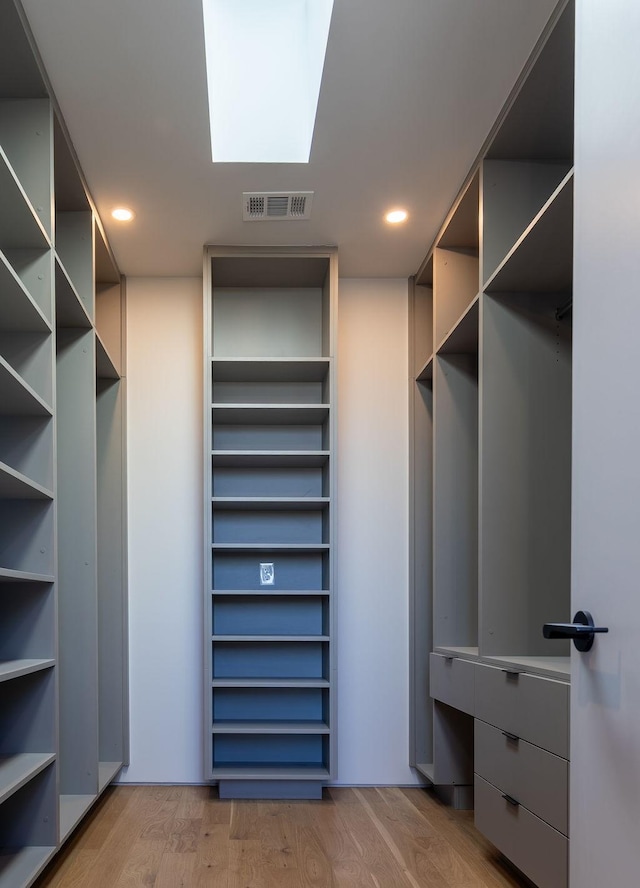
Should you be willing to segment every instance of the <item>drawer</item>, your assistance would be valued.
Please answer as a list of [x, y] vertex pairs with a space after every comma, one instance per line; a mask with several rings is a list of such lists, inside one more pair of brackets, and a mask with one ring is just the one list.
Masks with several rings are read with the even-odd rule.
[[530, 811], [564, 834], [568, 835], [568, 763], [565, 759], [548, 752], [523, 740], [508, 739], [501, 730], [475, 719], [475, 772], [490, 783], [519, 802]]
[[500, 791], [477, 775], [474, 782], [475, 790], [475, 825], [501, 852], [540, 888], [568, 888], [568, 839], [521, 805], [515, 806], [507, 802]]
[[470, 715], [474, 715], [474, 677], [475, 663], [455, 657], [448, 657], [433, 652], [430, 656], [430, 693], [431, 697], [452, 707]]
[[569, 758], [569, 685], [563, 682], [523, 673], [513, 673], [494, 667], [477, 663], [475, 677], [475, 715], [482, 720], [564, 758]]

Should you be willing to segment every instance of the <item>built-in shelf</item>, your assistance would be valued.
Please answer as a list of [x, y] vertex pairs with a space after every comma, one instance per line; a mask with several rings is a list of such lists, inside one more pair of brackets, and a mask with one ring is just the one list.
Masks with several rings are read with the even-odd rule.
[[309, 679], [305, 678], [288, 678], [284, 679], [251, 677], [253, 678], [225, 678], [213, 679], [212, 684], [212, 688], [329, 688], [330, 684], [328, 680], [320, 678], [319, 679], [313, 678]]
[[421, 382], [426, 381], [431, 381], [433, 378], [433, 363], [434, 359], [432, 354], [427, 360], [416, 376], [416, 380]]
[[0, 355], [0, 415], [7, 416], [52, 416], [52, 409], [22, 378]]
[[213, 419], [215, 423], [226, 424], [244, 424], [248, 425], [259, 424], [277, 425], [284, 424], [320, 424], [328, 417], [329, 406], [325, 404], [289, 404], [285, 405], [275, 404], [225, 404], [212, 404]]
[[45, 231], [2, 148], [0, 146], [0, 194], [2, 194], [2, 213], [0, 213], [0, 248], [4, 250], [15, 248], [23, 249], [28, 248], [45, 249], [50, 246], [49, 239]]
[[329, 461], [330, 455], [329, 451], [307, 451], [303, 450], [289, 451], [279, 450], [275, 451], [267, 450], [212, 450], [212, 464], [221, 467], [271, 467], [275, 468], [284, 467], [322, 467]]
[[0, 462], [0, 499], [53, 499], [53, 492], [22, 474], [4, 463]]
[[96, 374], [97, 378], [116, 381], [121, 378], [117, 370], [114, 362], [100, 336], [96, 332]]
[[232, 780], [236, 779], [249, 780], [271, 780], [275, 781], [288, 780], [328, 780], [330, 776], [328, 769], [312, 765], [306, 766], [298, 764], [286, 767], [280, 766], [262, 766], [258, 764], [250, 763], [245, 765], [225, 766], [214, 766], [212, 773], [213, 778], [219, 780]]
[[426, 778], [433, 784], [435, 783], [434, 776], [434, 763], [417, 763], [415, 766], [417, 771]]
[[63, 843], [94, 803], [97, 797], [95, 794], [61, 794], [59, 800], [60, 841]]
[[48, 575], [4, 568], [0, 568], [0, 583], [42, 583], [46, 584], [54, 582], [55, 578], [53, 575]]
[[55, 255], [55, 289], [56, 323], [59, 328], [91, 329], [92, 323], [86, 308], [59, 257]]
[[118, 762], [100, 761], [98, 767], [98, 791], [101, 792], [107, 785], [111, 783], [123, 766], [123, 762]]
[[292, 553], [312, 553], [326, 551], [330, 549], [330, 544], [326, 543], [309, 544], [305, 543], [294, 544], [288, 543], [213, 543], [212, 548], [214, 551], [221, 552], [227, 551], [232, 552], [254, 551]]
[[258, 379], [262, 382], [322, 382], [326, 377], [330, 364], [329, 358], [263, 358], [212, 358], [212, 378], [214, 382], [254, 382]]
[[257, 596], [272, 597], [290, 596], [303, 597], [330, 596], [330, 591], [326, 589], [322, 590], [286, 590], [261, 587], [261, 588], [250, 590], [213, 590], [211, 594], [215, 597]]
[[265, 510], [272, 511], [285, 510], [302, 511], [323, 509], [328, 506], [330, 501], [328, 497], [212, 497], [212, 503], [216, 510], [259, 511]]
[[330, 637], [326, 635], [254, 635], [216, 635], [212, 636], [212, 641], [217, 643], [240, 642], [270, 642], [274, 644], [284, 642], [326, 642], [330, 641]]
[[55, 754], [23, 753], [10, 756], [0, 755], [0, 804], [11, 795], [23, 786], [55, 760]]
[[55, 664], [55, 659], [17, 659], [11, 660], [0, 661], [0, 682], [14, 679], [40, 671], [52, 668]]
[[565, 177], [485, 285], [485, 292], [492, 293], [526, 292], [537, 293], [563, 293], [571, 290], [573, 257], [572, 247], [573, 229], [573, 170]]
[[28, 846], [13, 850], [5, 849], [0, 850], [0, 888], [15, 888], [19, 886], [30, 885], [54, 855], [56, 848], [52, 846]]
[[478, 352], [479, 316], [479, 295], [477, 295], [437, 348], [437, 354], [473, 354]]
[[328, 734], [331, 728], [323, 721], [283, 721], [214, 721], [212, 729], [213, 734], [221, 734], [225, 733], [236, 734], [246, 733], [251, 734]]
[[0, 249], [0, 291], [2, 295], [0, 302], [0, 330], [8, 332], [51, 332], [51, 328], [46, 318], [39, 307], [34, 301], [8, 260]]

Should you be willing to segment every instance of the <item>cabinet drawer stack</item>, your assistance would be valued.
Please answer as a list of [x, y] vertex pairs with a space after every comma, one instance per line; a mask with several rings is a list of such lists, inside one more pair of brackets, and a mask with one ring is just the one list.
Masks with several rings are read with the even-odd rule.
[[336, 416], [334, 392], [335, 256], [330, 252], [208, 249], [205, 273], [206, 355], [205, 409], [211, 414], [205, 453], [207, 575], [205, 589], [207, 777], [218, 782], [221, 797], [319, 797], [335, 769], [334, 662], [333, 614], [335, 593], [333, 548], [335, 516], [333, 460]]
[[478, 828], [517, 866], [541, 888], [565, 888], [568, 877], [568, 809], [569, 685], [562, 682], [478, 664], [476, 668], [475, 771], [475, 821]]

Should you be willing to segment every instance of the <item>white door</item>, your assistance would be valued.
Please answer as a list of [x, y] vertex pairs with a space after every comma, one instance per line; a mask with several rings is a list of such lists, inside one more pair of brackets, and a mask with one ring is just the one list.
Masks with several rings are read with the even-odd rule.
[[610, 627], [608, 635], [598, 635], [590, 653], [572, 652], [571, 725], [571, 823], [570, 888], [629, 888], [638, 884], [640, 861], [640, 4], [634, 0], [576, 0], [576, 143], [575, 190], [573, 551], [572, 610], [591, 610], [596, 624]]

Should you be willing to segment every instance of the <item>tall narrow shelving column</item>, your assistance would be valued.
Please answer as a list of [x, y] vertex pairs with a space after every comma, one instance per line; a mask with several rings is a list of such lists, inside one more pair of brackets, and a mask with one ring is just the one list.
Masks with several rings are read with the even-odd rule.
[[52, 109], [12, 4], [0, 7], [0, 53], [4, 61], [15, 56], [22, 82], [22, 90], [0, 70], [0, 888], [14, 888], [28, 883], [42, 869], [57, 845], [56, 640], [56, 590], [54, 426], [54, 356], [52, 260]]
[[335, 772], [334, 580], [335, 500], [335, 345], [337, 257], [333, 250], [248, 250], [211, 247], [205, 255], [205, 408], [212, 421], [206, 422], [205, 515], [207, 558], [205, 589], [206, 709], [205, 777], [218, 782], [223, 797], [314, 798]]

